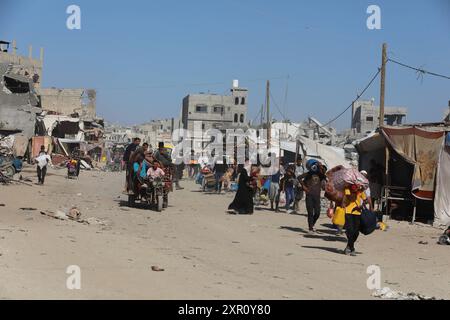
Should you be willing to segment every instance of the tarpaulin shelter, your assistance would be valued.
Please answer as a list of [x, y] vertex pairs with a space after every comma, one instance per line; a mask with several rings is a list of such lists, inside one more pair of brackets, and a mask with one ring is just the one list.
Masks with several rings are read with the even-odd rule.
[[[450, 188], [449, 184], [445, 185], [445, 181], [450, 181], [450, 162], [448, 158], [448, 148], [445, 143], [450, 127], [442, 123], [435, 124], [421, 124], [398, 126], [384, 126], [380, 131], [354, 143], [360, 155], [360, 168], [370, 172], [372, 163], [383, 164], [385, 176], [383, 196], [386, 202], [386, 213], [388, 210], [389, 200], [399, 201], [407, 200], [413, 204], [404, 206], [404, 211], [412, 211], [412, 220], [416, 219], [416, 211], [427, 219], [434, 215], [435, 224], [450, 224]], [[390, 197], [390, 189], [398, 191], [405, 190], [409, 194], [402, 196]]]
[[441, 225], [446, 225], [450, 224], [450, 132], [446, 132], [446, 139], [438, 160], [438, 165], [436, 177], [436, 186], [434, 203], [435, 215], [435, 223]]
[[[339, 165], [342, 165], [347, 168], [351, 167], [350, 163], [346, 160], [345, 155], [345, 150], [341, 148], [325, 145], [311, 139], [302, 136], [298, 136], [296, 141], [281, 141], [280, 145], [280, 149], [284, 151], [285, 157], [286, 159], [286, 153], [289, 153], [295, 157], [295, 154], [298, 154], [302, 156], [303, 160], [316, 159], [320, 161], [324, 164], [330, 169]], [[287, 159], [293, 162], [294, 159]]]

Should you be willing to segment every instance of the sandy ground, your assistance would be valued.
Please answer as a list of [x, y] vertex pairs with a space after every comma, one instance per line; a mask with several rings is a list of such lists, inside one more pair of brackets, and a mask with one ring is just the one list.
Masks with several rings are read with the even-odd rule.
[[[329, 219], [324, 215], [319, 222], [317, 235], [306, 235], [306, 218], [304, 214], [292, 215], [261, 210], [250, 216], [229, 215], [226, 210], [234, 195], [201, 194], [197, 185], [189, 181], [183, 181], [186, 190], [171, 193], [169, 208], [162, 213], [141, 209], [129, 209], [122, 193], [124, 173], [82, 172], [79, 181], [64, 178], [65, 170], [50, 170], [45, 186], [8, 185], [0, 187], [0, 215], [0, 298], [7, 299], [303, 299], [370, 299], [372, 292], [366, 287], [368, 265], [380, 265], [382, 285], [398, 290], [449, 299], [450, 295], [450, 247], [435, 245], [441, 231], [429, 227], [391, 221], [389, 232], [378, 231], [367, 237], [361, 236], [357, 244], [358, 257], [346, 257], [340, 252], [345, 246], [345, 238], [334, 236], [328, 227]], [[41, 215], [40, 210], [67, 209], [75, 205], [81, 210], [83, 218], [94, 217], [105, 220], [106, 225], [86, 225], [71, 221], [58, 220]], [[66, 270], [69, 265], [78, 265], [81, 269], [81, 290], [69, 290], [66, 286]], [[30, 168], [22, 175], [31, 177], [35, 182], [34, 171]], [[152, 271], [151, 266], [165, 268], [163, 272]], [[21, 210], [24, 206], [38, 210]]]

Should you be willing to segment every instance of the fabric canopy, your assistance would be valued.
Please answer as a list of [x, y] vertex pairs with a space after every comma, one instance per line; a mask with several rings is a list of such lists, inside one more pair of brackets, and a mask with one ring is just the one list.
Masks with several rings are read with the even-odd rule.
[[[450, 145], [444, 148], [441, 153], [439, 158], [439, 162], [436, 183], [436, 194], [434, 203], [435, 213], [435, 223], [439, 225], [443, 225], [448, 226], [450, 223], [450, 161]], [[446, 138], [450, 138], [450, 133], [448, 133]]]
[[427, 129], [416, 127], [384, 127], [382, 130], [383, 134], [388, 142], [397, 153], [414, 166], [414, 171], [412, 181], [412, 193], [416, 198], [424, 200], [433, 200], [434, 196], [436, 171], [440, 154], [444, 144], [445, 132], [442, 128], [427, 128]]

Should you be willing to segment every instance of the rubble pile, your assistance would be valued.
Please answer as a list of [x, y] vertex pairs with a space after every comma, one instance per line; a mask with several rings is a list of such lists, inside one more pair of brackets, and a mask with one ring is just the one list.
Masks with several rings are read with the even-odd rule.
[[396, 291], [391, 289], [387, 287], [385, 287], [385, 288], [377, 290], [372, 294], [373, 297], [390, 300], [438, 300], [437, 298], [424, 295], [412, 292], [410, 293], [405, 293], [400, 291]]

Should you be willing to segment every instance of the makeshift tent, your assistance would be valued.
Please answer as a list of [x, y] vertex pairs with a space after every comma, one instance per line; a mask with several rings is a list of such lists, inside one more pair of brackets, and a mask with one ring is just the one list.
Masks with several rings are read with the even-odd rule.
[[[402, 201], [408, 201], [413, 204], [404, 206], [413, 212], [413, 220], [415, 220], [416, 205], [422, 214], [427, 212], [424, 208], [430, 208], [431, 215], [434, 211], [435, 222], [449, 221], [450, 211], [450, 187], [444, 183], [450, 181], [450, 162], [448, 158], [448, 147], [445, 147], [445, 140], [450, 127], [444, 124], [418, 124], [407, 126], [386, 126], [378, 133], [374, 133], [367, 137], [355, 142], [360, 158], [359, 167], [370, 172], [371, 168], [370, 164], [372, 160], [384, 167], [386, 175], [385, 190], [407, 190], [410, 196], [404, 195], [403, 198], [398, 196], [389, 199], [388, 192], [384, 191], [385, 201], [394, 200], [394, 202]], [[435, 206], [433, 210], [433, 200]]]
[[450, 223], [450, 134], [449, 132], [446, 134], [447, 138], [446, 143], [441, 152], [439, 157], [438, 164], [437, 176], [436, 181], [436, 194], [434, 202], [435, 216], [435, 224], [448, 226]]
[[439, 155], [443, 145], [445, 133], [441, 128], [421, 128], [413, 127], [401, 127], [383, 128], [382, 133], [389, 143], [391, 147], [409, 163], [414, 166], [414, 171], [412, 181], [412, 192], [415, 197], [424, 200], [432, 200], [434, 195], [434, 190], [436, 171]]
[[324, 145], [318, 142], [307, 138], [302, 136], [298, 136], [297, 142], [286, 141], [281, 141], [280, 145], [280, 149], [295, 154], [297, 151], [297, 143], [299, 147], [299, 153], [303, 156], [303, 160], [316, 159], [323, 163], [330, 169], [337, 166], [342, 165], [347, 168], [351, 167], [351, 166], [345, 157], [345, 153], [344, 149], [330, 146]]

